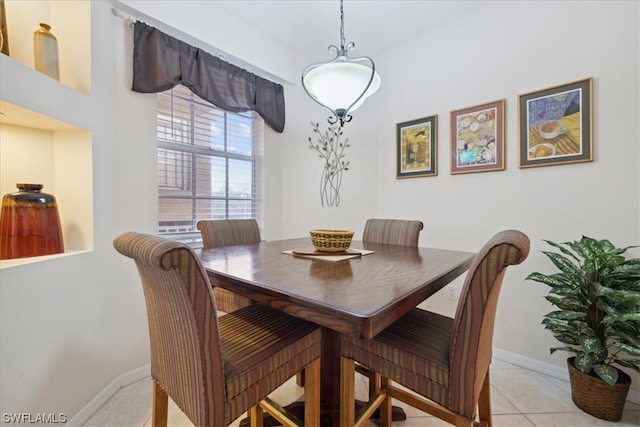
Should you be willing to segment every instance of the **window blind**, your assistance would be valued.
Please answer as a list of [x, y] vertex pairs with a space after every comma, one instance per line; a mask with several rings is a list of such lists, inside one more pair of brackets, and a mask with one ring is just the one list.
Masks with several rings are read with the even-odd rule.
[[203, 100], [182, 85], [157, 95], [157, 135], [159, 216], [158, 229], [159, 234], [185, 241], [199, 241], [200, 233], [195, 226], [200, 219], [224, 219], [257, 218], [261, 209], [258, 205], [261, 185], [257, 183], [263, 150], [264, 122], [255, 112], [234, 113], [226, 112]]

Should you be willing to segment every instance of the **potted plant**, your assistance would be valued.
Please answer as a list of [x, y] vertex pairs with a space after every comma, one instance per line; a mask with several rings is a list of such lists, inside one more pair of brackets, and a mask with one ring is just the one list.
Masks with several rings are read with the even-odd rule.
[[561, 350], [576, 354], [567, 361], [569, 369], [573, 401], [582, 410], [596, 417], [613, 421], [620, 419], [631, 381], [629, 376], [615, 366], [630, 368], [640, 373], [640, 258], [626, 259], [624, 253], [637, 246], [617, 248], [609, 240], [597, 240], [584, 236], [578, 241], [560, 243], [544, 240], [560, 252], [543, 252], [560, 271], [549, 275], [536, 272], [529, 274], [527, 279], [545, 284], [551, 288], [546, 299], [557, 308], [544, 316], [542, 323], [565, 346], [550, 348], [551, 353]]

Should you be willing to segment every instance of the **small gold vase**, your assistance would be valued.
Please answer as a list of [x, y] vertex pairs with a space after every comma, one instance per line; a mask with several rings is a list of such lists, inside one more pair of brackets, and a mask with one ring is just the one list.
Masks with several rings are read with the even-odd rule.
[[40, 23], [40, 28], [34, 32], [34, 43], [35, 65], [35, 69], [45, 74], [54, 79], [59, 80], [59, 66], [58, 45], [58, 41], [51, 31], [51, 26], [45, 23]]

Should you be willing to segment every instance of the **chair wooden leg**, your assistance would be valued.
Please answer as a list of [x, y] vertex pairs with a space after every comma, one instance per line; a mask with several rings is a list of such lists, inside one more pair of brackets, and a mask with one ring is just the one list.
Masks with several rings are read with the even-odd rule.
[[340, 427], [352, 427], [355, 423], [355, 363], [352, 359], [341, 357], [340, 364]]
[[474, 422], [467, 419], [461, 416], [456, 416], [455, 422], [455, 426], [458, 427], [474, 427]]
[[168, 405], [168, 396], [166, 392], [162, 388], [157, 381], [153, 380], [153, 393], [152, 416], [152, 427], [167, 427]]
[[303, 380], [304, 378], [305, 399], [304, 422], [304, 427], [320, 427], [320, 401], [321, 391], [320, 387], [321, 383], [320, 374], [320, 359], [317, 359], [309, 364], [304, 370]]
[[305, 383], [305, 370], [301, 370], [303, 371], [299, 371], [296, 375], [296, 384], [301, 387], [304, 387]]
[[368, 374], [369, 382], [369, 398], [372, 398], [379, 389], [381, 385], [381, 375], [375, 371], [369, 370]]
[[370, 378], [375, 375], [380, 382], [380, 387], [386, 390], [386, 394], [385, 399], [380, 406], [380, 417], [379, 421], [381, 427], [391, 427], [392, 423], [392, 399], [389, 391], [391, 386], [391, 380], [386, 377], [381, 377], [380, 374], [371, 371]]
[[481, 426], [492, 427], [492, 420], [491, 397], [490, 374], [489, 368], [486, 373], [482, 388], [479, 397], [478, 405], [480, 424]]
[[261, 406], [258, 404], [253, 407], [249, 409], [248, 414], [250, 422], [250, 427], [263, 427], [264, 423], [264, 419], [263, 410]]

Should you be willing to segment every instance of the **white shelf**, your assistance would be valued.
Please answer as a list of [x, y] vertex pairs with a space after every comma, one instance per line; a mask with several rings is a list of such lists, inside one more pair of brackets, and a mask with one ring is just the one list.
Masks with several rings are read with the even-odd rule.
[[6, 260], [0, 260], [0, 270], [8, 268], [17, 267], [30, 264], [34, 262], [40, 262], [50, 260], [57, 259], [69, 256], [81, 254], [91, 252], [87, 250], [85, 251], [65, 251], [64, 253], [49, 255], [33, 257], [29, 257]]
[[3, 110], [2, 123], [42, 129], [56, 129], [51, 123], [39, 121], [45, 118], [52, 118], [78, 128], [89, 128], [92, 122], [90, 97], [67, 86], [5, 55], [0, 55], [0, 70], [2, 74], [0, 81], [0, 93], [2, 104], [8, 103], [21, 108], [23, 113], [27, 111], [40, 114], [36, 121], [28, 114], [23, 114], [24, 118], [19, 115], [10, 115]]
[[[0, 191], [2, 195], [17, 191], [16, 182], [40, 183], [44, 185], [43, 192], [53, 194], [56, 198], [62, 225], [65, 253], [53, 255], [0, 261], [0, 269], [40, 262], [86, 252], [93, 250], [93, 186], [92, 127], [95, 119], [90, 95], [91, 81], [91, 2], [87, 0], [72, 1], [34, 0], [27, 2], [16, 0], [5, 0], [10, 56], [0, 55], [0, 149]], [[50, 23], [59, 43], [60, 61], [60, 82], [33, 69], [33, 34], [40, 22]]]

